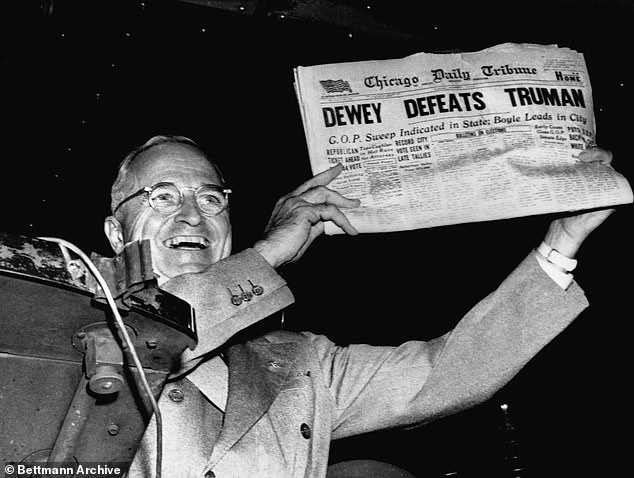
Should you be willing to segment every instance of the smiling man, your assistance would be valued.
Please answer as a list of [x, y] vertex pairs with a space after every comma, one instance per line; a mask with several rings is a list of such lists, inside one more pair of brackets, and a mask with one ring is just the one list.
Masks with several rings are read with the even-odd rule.
[[[343, 212], [359, 205], [358, 201], [343, 197], [326, 186], [342, 171], [338, 165], [313, 177], [277, 202], [262, 239], [251, 248], [232, 255], [228, 201], [229, 191], [219, 170], [192, 140], [174, 136], [156, 136], [129, 154], [123, 162], [112, 190], [112, 215], [105, 220], [105, 231], [115, 252], [120, 252], [131, 241], [149, 239], [154, 268], [161, 287], [189, 302], [196, 309], [199, 341], [196, 348], [183, 354], [181, 369], [175, 371], [159, 399], [163, 420], [162, 477], [317, 478], [326, 477], [330, 440], [387, 428], [420, 425], [483, 402], [508, 382], [533, 356], [569, 324], [588, 304], [571, 273], [577, 263], [573, 258], [585, 238], [608, 217], [612, 210], [592, 211], [552, 221], [542, 244], [528, 255], [492, 294], [473, 307], [451, 332], [429, 342], [411, 341], [397, 347], [337, 346], [324, 336], [303, 332], [272, 331], [261, 336], [243, 335], [244, 343], [231, 338], [244, 329], [292, 303], [292, 293], [274, 268], [298, 260], [316, 237], [323, 233], [325, 221], [332, 221], [350, 235], [357, 234]], [[152, 418], [129, 471], [131, 477], [155, 476], [157, 423]], [[611, 163], [611, 154], [597, 148], [580, 154], [581, 161]]]
[[231, 225], [229, 220], [228, 197], [230, 190], [226, 188], [218, 170], [195, 144], [186, 138], [158, 136], [152, 139], [126, 157], [120, 167], [119, 175], [112, 189], [112, 203], [113, 215], [105, 220], [105, 231], [115, 252], [120, 253], [126, 243], [146, 238], [150, 240], [153, 264], [160, 284], [183, 273], [201, 272], [231, 254]]

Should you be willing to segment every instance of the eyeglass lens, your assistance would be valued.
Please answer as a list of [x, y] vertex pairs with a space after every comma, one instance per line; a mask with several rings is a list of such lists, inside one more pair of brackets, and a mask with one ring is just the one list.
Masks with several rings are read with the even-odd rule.
[[[149, 199], [152, 207], [162, 214], [169, 214], [174, 212], [180, 208], [182, 204], [182, 196], [180, 191], [174, 184], [161, 184], [154, 187], [150, 193]], [[201, 186], [195, 193], [197, 203], [200, 210], [206, 214], [213, 215], [220, 213], [226, 207], [227, 201], [225, 193], [211, 186]]]

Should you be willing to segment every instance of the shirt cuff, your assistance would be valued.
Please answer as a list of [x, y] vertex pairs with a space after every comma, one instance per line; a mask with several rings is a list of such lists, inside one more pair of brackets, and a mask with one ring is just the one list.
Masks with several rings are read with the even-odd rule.
[[573, 280], [573, 274], [565, 272], [559, 269], [551, 263], [546, 260], [537, 253], [534, 253], [536, 258], [541, 267], [552, 280], [558, 284], [561, 288], [565, 290], [569, 287]]

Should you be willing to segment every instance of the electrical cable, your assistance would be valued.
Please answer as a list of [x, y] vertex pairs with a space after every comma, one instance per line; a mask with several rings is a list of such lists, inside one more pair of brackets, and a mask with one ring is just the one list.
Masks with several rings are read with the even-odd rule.
[[157, 431], [156, 470], [156, 478], [161, 478], [162, 464], [162, 419], [160, 411], [151, 389], [135, 348], [131, 340], [124, 323], [118, 310], [111, 292], [105, 280], [97, 268], [87, 255], [76, 246], [65, 240], [52, 237], [38, 237], [38, 239], [56, 243], [62, 248], [69, 249], [79, 256], [94, 276], [104, 293], [108, 304], [112, 312], [123, 339], [128, 348], [134, 364], [137, 368], [142, 385], [148, 396], [155, 414]]

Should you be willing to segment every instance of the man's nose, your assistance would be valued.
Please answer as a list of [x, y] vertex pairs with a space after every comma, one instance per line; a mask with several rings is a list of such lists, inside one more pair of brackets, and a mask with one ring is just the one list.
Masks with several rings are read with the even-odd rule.
[[191, 226], [196, 226], [200, 224], [202, 220], [202, 214], [199, 208], [194, 193], [184, 193], [181, 207], [175, 217], [175, 221], [180, 222], [184, 222]]

